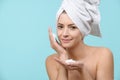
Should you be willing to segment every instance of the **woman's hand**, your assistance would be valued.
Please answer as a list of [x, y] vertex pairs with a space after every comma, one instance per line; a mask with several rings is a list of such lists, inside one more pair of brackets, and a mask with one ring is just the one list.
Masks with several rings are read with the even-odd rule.
[[49, 36], [51, 47], [59, 54], [59, 58], [62, 60], [67, 60], [68, 58], [68, 54], [66, 50], [59, 44], [57, 43], [53, 35], [51, 28], [50, 27], [48, 33], [49, 31]]
[[68, 70], [77, 70], [79, 73], [84, 75], [83, 78], [84, 76], [84, 80], [94, 80], [93, 76], [91, 74], [88, 69], [87, 69], [83, 63], [85, 62], [81, 61], [75, 61], [71, 59], [65, 60], [60, 60], [60, 59], [55, 57], [55, 60], [62, 65]]
[[76, 70], [81, 71], [83, 68], [83, 62], [79, 61], [77, 61], [70, 59], [66, 60], [62, 60], [58, 58], [55, 58], [55, 60], [66, 68], [66, 69], [71, 70]]

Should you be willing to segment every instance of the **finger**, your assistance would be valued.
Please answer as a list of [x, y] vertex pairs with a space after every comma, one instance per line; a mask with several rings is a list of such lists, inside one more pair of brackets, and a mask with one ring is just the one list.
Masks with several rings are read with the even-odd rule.
[[71, 70], [78, 70], [78, 67], [76, 67], [68, 66], [68, 69]]
[[83, 67], [83, 63], [82, 63], [78, 61], [77, 61], [73, 63], [70, 63], [68, 66], [72, 67], [72, 69], [77, 69], [81, 70]]
[[52, 30], [51, 28], [48, 29], [50, 42], [52, 48], [54, 49], [58, 49], [56, 48], [57, 46], [57, 44], [53, 35]]
[[52, 34], [52, 29], [50, 28], [48, 29], [49, 35], [50, 43], [54, 42], [54, 38]]
[[50, 42], [52, 48], [55, 49], [56, 52], [61, 53], [65, 52], [65, 49], [56, 42], [52, 32], [52, 29], [50, 28], [48, 29]]
[[69, 69], [69, 67], [65, 62], [64, 60], [60, 60], [59, 58], [55, 58], [56, 61], [62, 65], [67, 69]]
[[55, 57], [54, 59], [59, 63], [65, 67], [66, 69], [73, 70], [78, 70], [79, 68], [79, 67], [74, 65], [73, 67], [73, 65], [69, 65], [66, 63], [65, 62], [65, 61], [58, 59], [60, 58]]

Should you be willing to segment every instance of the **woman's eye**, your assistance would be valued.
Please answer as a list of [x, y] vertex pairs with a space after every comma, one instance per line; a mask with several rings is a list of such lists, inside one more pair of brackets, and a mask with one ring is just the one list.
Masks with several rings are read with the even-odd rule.
[[57, 26], [58, 29], [62, 29], [64, 27], [62, 26]]
[[74, 29], [73, 30], [78, 28], [75, 26], [71, 26], [70, 29]]

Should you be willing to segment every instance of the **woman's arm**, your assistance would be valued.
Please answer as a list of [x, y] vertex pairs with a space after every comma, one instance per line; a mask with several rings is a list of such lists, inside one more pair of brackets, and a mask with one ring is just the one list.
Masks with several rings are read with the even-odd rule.
[[105, 49], [103, 53], [102, 51], [100, 58], [97, 69], [97, 80], [114, 80], [114, 64], [112, 52], [108, 49]]
[[[52, 57], [54, 56], [50, 57], [46, 60], [46, 64], [48, 73], [50, 80], [67, 80], [68, 76], [67, 75], [67, 71], [64, 66], [56, 62], [55, 57], [57, 56]], [[68, 57], [67, 51], [59, 44], [55, 41], [53, 34], [51, 29], [49, 27], [49, 36], [51, 47], [56, 51], [58, 56], [56, 57], [62, 60], [66, 60]], [[56, 66], [57, 64], [58, 66], [59, 67]]]
[[67, 71], [65, 68], [54, 60], [54, 57], [49, 56], [46, 60], [46, 67], [49, 78], [49, 80], [68, 80], [67, 77], [68, 76]]
[[57, 79], [55, 80], [68, 80], [68, 73], [67, 69], [66, 69], [61, 65], [60, 64], [58, 71]]
[[[77, 61], [70, 59], [66, 61], [63, 61], [59, 59], [56, 59], [56, 61], [62, 65], [68, 70], [76, 70], [79, 74], [79, 76], [78, 80], [80, 79], [85, 80], [94, 80], [94, 79], [91, 73], [90, 72], [83, 63], [85, 63], [81, 61]], [[81, 75], [81, 76], [80, 77], [80, 75]]]
[[48, 56], [46, 60], [46, 68], [49, 79], [50, 80], [56, 80], [58, 72], [57, 70], [57, 66], [56, 62], [52, 59], [52, 56]]

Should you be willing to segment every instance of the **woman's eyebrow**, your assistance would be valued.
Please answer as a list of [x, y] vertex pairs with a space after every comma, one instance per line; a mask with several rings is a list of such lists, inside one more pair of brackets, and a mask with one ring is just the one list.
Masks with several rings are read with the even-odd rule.
[[71, 24], [67, 25], [69, 26], [77, 26], [73, 23]]
[[62, 23], [58, 23], [57, 25], [64, 25]]
[[[69, 24], [67, 25], [69, 26], [77, 26], [73, 23]], [[63, 25], [65, 24], [59, 23], [56, 25]]]

